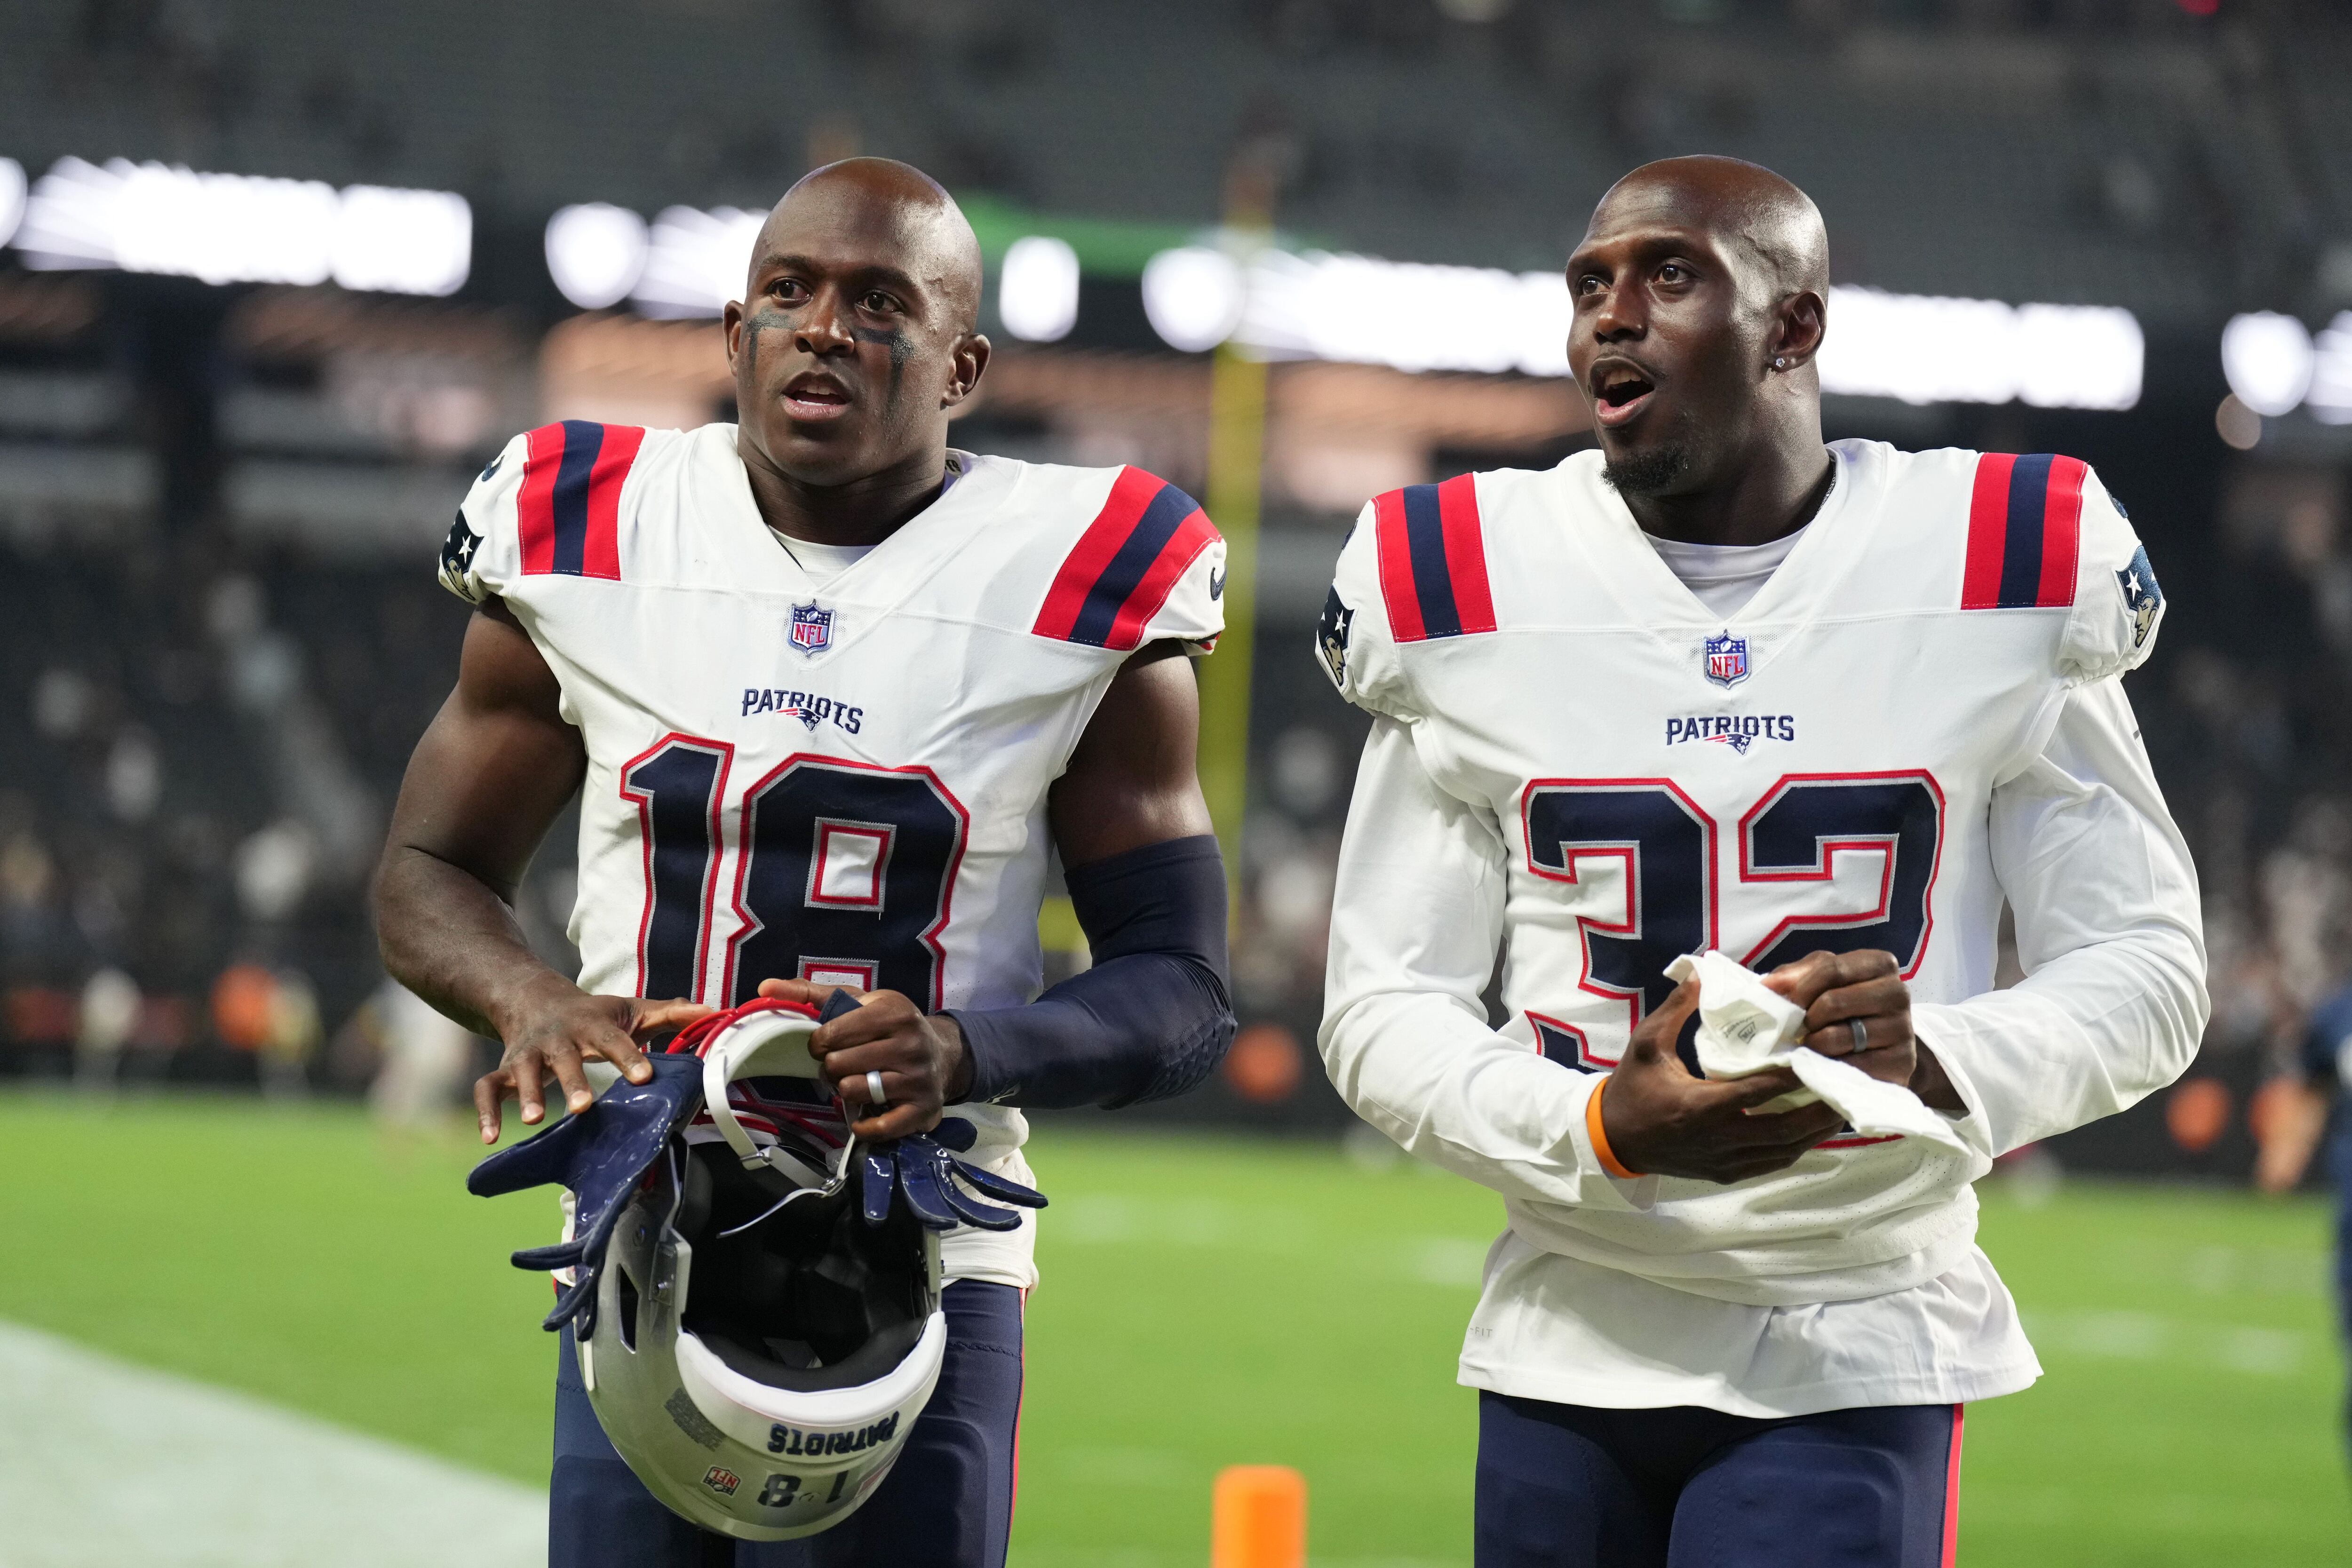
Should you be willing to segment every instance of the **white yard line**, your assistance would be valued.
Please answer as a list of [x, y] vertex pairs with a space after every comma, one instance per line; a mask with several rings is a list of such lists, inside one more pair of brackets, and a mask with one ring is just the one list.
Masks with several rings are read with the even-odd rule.
[[535, 1568], [545, 1562], [545, 1496], [536, 1490], [243, 1395], [121, 1362], [44, 1333], [0, 1322], [0, 1568]]

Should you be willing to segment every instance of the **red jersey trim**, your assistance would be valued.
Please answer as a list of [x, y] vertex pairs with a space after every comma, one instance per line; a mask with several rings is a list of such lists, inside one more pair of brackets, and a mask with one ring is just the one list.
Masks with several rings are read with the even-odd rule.
[[570, 419], [529, 432], [524, 478], [517, 499], [522, 574], [567, 574], [621, 580], [618, 543], [618, 503], [624, 482], [641, 448], [646, 429]]
[[2021, 456], [1986, 454], [1979, 458], [1971, 495], [1962, 592], [1962, 609], [2063, 608], [2074, 603], [2080, 543], [2081, 507], [2088, 467], [2078, 459], [2050, 454]]
[[1125, 652], [1139, 647], [1149, 626], [1192, 563], [1221, 536], [1197, 503], [1172, 484], [1132, 466], [1121, 468], [1103, 506], [1059, 568], [1032, 629], [1035, 635]]
[[1376, 548], [1383, 597], [1393, 639], [1401, 643], [1496, 631], [1496, 624], [1485, 554], [1475, 475], [1460, 475], [1438, 484], [1409, 487], [1374, 498]]

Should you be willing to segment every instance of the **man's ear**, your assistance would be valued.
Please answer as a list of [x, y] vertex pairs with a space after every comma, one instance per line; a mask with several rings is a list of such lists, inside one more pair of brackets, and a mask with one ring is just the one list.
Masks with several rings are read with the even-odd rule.
[[724, 307], [722, 312], [722, 324], [725, 350], [730, 373], [738, 371], [738, 361], [741, 342], [741, 331], [745, 319], [745, 310], [742, 302], [730, 300]]
[[992, 346], [985, 335], [976, 332], [962, 334], [951, 350], [950, 381], [942, 397], [941, 407], [951, 408], [966, 401], [976, 390], [991, 356]]
[[1775, 329], [1768, 347], [1768, 357], [1780, 368], [1793, 369], [1809, 363], [1817, 355], [1826, 332], [1826, 300], [1821, 291], [1805, 289], [1781, 302], [1777, 310]]

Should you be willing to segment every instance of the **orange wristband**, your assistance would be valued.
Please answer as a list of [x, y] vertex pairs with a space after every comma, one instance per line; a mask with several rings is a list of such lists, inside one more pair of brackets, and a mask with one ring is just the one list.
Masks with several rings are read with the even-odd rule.
[[1622, 1179], [1637, 1179], [1641, 1173], [1627, 1167], [1614, 1155], [1605, 1134], [1601, 1112], [1602, 1096], [1611, 1075], [1602, 1075], [1596, 1083], [1587, 1103], [1586, 1119], [1589, 1136], [1599, 1161], [1609, 1174]]

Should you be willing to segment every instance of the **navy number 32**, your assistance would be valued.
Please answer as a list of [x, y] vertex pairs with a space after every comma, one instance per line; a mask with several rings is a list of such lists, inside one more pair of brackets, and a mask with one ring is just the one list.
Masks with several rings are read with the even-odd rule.
[[[1675, 957], [1718, 945], [1717, 824], [1671, 780], [1535, 780], [1525, 790], [1521, 807], [1529, 872], [1539, 879], [1575, 884], [1588, 863], [1614, 860], [1622, 871], [1626, 902], [1619, 919], [1577, 918], [1585, 957], [1580, 989], [1627, 1003], [1629, 1030], [1665, 1000], [1675, 985], [1662, 971]], [[1916, 973], [1925, 954], [1931, 924], [1930, 896], [1939, 860], [1943, 797], [1933, 777], [1923, 770], [1885, 773], [1785, 775], [1741, 817], [1737, 828], [1740, 883], [1830, 883], [1839, 854], [1865, 851], [1880, 856], [1881, 872], [1874, 905], [1853, 912], [1789, 915], [1739, 960], [1759, 973], [1817, 951], [1883, 950], [1893, 953], [1905, 978]], [[1589, 1057], [1568, 1066], [1611, 1066], [1614, 1059], [1587, 1056], [1580, 1029], [1538, 1019], [1547, 1052]]]

